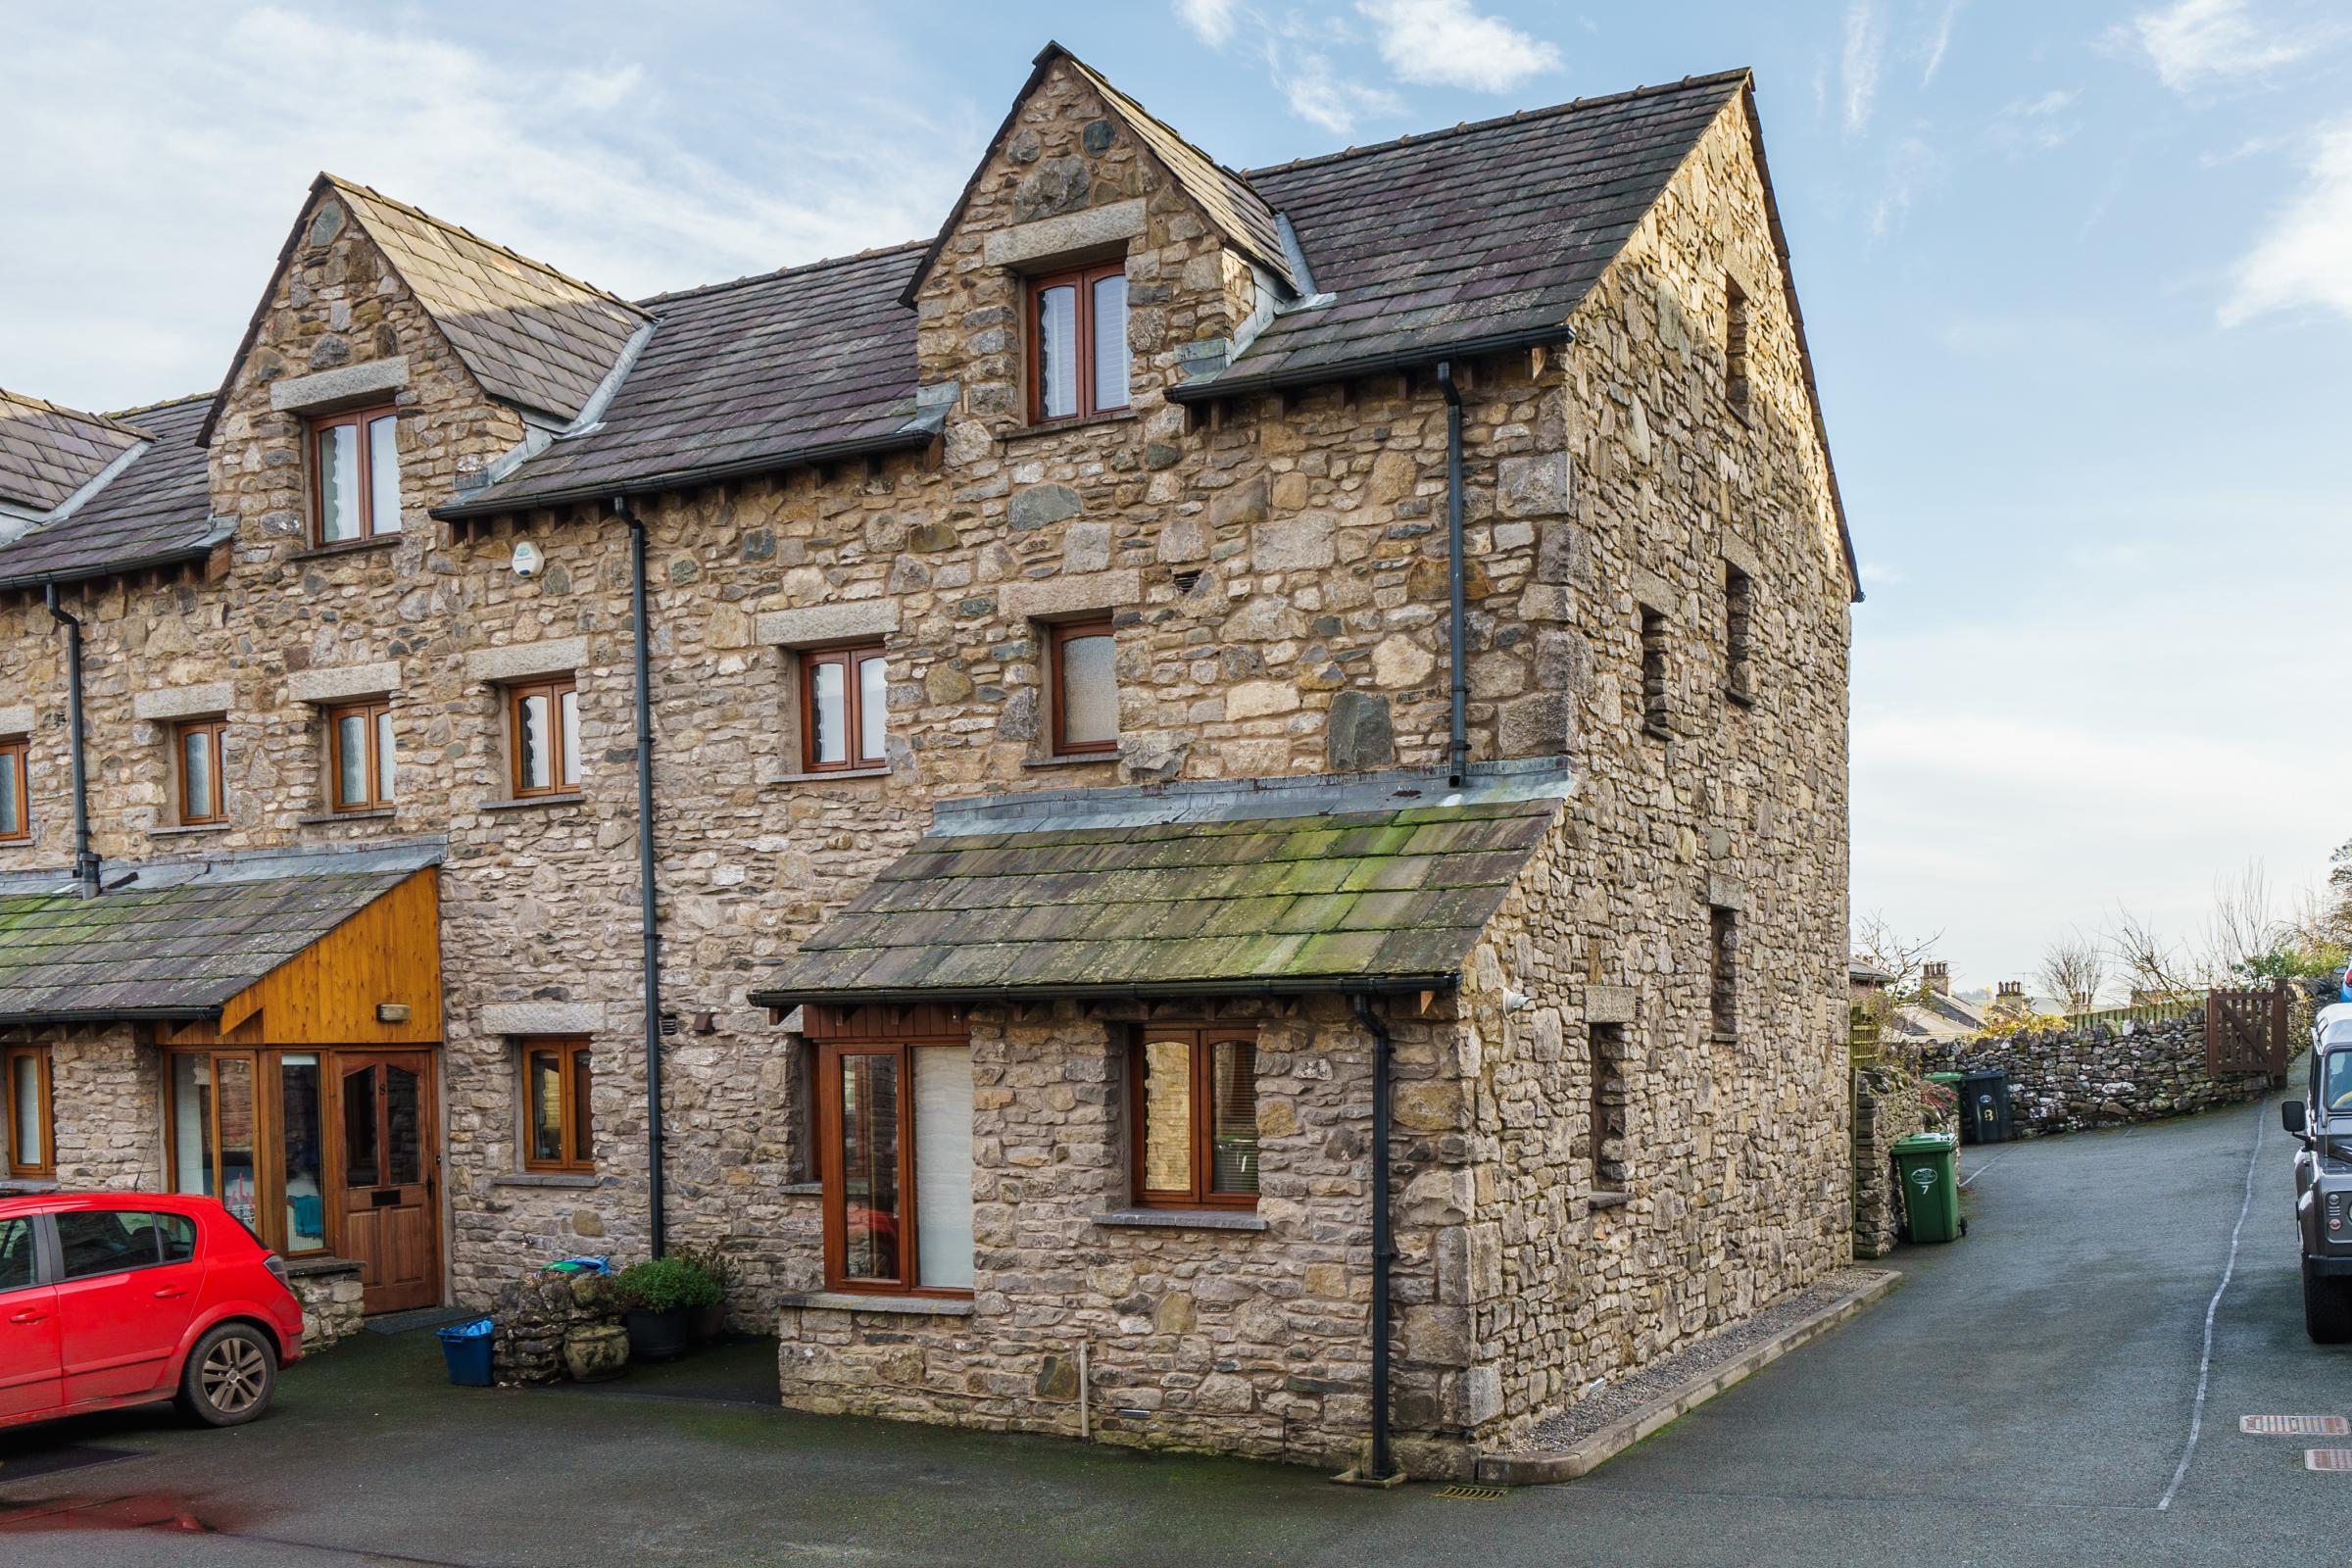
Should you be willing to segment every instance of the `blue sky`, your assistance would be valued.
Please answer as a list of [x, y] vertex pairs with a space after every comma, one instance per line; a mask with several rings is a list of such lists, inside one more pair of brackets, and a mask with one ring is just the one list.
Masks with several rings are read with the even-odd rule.
[[54, 6], [13, 19], [0, 88], [42, 150], [1, 169], [0, 384], [84, 407], [122, 408], [217, 383], [313, 172], [331, 168], [624, 293], [691, 284], [922, 235], [935, 227], [1042, 42], [1056, 36], [1224, 161], [1243, 167], [1733, 65], [1751, 65], [1869, 600], [1854, 615], [1854, 906], [1940, 942], [1963, 984], [2026, 975], [2049, 937], [2131, 907], [2193, 946], [2218, 876], [2259, 859], [2283, 891], [2312, 881], [2352, 823], [2332, 598], [2347, 531], [2345, 414], [2352, 318], [2352, 6], [2324, 0], [2150, 0], [2114, 4], [1921, 0], [1556, 7], [1493, 0], [1209, 0], [1131, 5], [576, 5], [529, 9], [314, 2], [302, 6], [110, 7], [105, 27]]

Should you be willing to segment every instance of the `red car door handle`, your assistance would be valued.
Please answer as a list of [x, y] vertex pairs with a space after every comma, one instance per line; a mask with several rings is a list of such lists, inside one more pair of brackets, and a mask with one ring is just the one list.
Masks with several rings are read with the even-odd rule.
[[157, 1299], [168, 1299], [183, 1297], [188, 1293], [185, 1288], [177, 1287], [167, 1287], [155, 1290], [154, 1295]]
[[25, 1309], [13, 1314], [9, 1320], [13, 1324], [29, 1324], [44, 1320], [46, 1314], [30, 1309]]

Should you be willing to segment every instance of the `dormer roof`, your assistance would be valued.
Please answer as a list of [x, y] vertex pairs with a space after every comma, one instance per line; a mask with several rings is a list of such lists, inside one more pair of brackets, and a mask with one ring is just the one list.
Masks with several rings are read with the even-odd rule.
[[1065, 62], [1091, 86], [1111, 113], [1160, 163], [1232, 246], [1262, 267], [1294, 292], [1298, 289], [1272, 208], [1253, 190], [1245, 176], [1217, 163], [1059, 44], [1052, 41], [1034, 58], [1033, 68], [939, 231], [924, 252], [901, 298], [909, 305], [969, 206], [980, 178], [1017, 123], [1021, 108], [1056, 62]]
[[202, 560], [220, 540], [211, 513], [208, 453], [195, 437], [212, 400], [209, 393], [110, 416], [85, 416], [127, 437], [130, 458], [74, 507], [58, 515], [56, 509], [18, 537], [0, 545], [0, 589], [49, 580], [72, 580]]
[[140, 435], [105, 416], [68, 409], [35, 398], [0, 389], [0, 507], [42, 514], [62, 505], [105, 471], [107, 467], [139, 443]]

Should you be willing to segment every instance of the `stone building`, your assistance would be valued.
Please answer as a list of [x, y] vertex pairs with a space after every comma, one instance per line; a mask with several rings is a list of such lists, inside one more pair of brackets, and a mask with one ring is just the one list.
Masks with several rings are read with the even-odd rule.
[[[1418, 1471], [1459, 1473], [1583, 1391], [1812, 1282], [1849, 1256], [1844, 1003], [1846, 619], [1856, 581], [1745, 72], [1700, 77], [1244, 173], [1223, 168], [1066, 52], [1049, 46], [934, 238], [631, 303], [359, 186], [322, 175], [303, 204], [219, 393], [107, 417], [14, 401], [0, 430], [0, 753], [23, 808], [0, 858], [0, 1027], [30, 1141], [18, 1180], [214, 1190], [286, 1250], [361, 1263], [371, 1308], [486, 1298], [519, 1258], [710, 1244], [729, 1257], [737, 1321], [780, 1330], [788, 1404], [1379, 1467], [1370, 1439]], [[383, 942], [336, 942], [335, 912], [384, 923]], [[74, 826], [76, 720], [89, 829]]]

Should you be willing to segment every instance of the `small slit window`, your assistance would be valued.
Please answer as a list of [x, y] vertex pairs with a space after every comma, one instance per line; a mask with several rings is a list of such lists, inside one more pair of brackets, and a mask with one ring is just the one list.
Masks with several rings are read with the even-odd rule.
[[380, 701], [338, 706], [327, 711], [332, 808], [338, 811], [354, 811], [386, 808], [394, 805], [394, 740], [389, 703]]
[[1753, 591], [1752, 580], [1743, 570], [1727, 564], [1725, 570], [1725, 638], [1728, 692], [1735, 701], [1744, 704], [1752, 700], [1751, 675]]
[[8, 1175], [22, 1179], [43, 1179], [54, 1175], [53, 1105], [50, 1052], [46, 1046], [11, 1046], [0, 1056], [0, 1067], [6, 1075], [0, 1083], [0, 1109], [5, 1109]]
[[1710, 907], [1709, 954], [1710, 1005], [1712, 1033], [1717, 1040], [1729, 1041], [1736, 1037], [1738, 1024], [1738, 915], [1735, 909], [1715, 905]]
[[398, 533], [401, 529], [397, 417], [391, 409], [377, 408], [311, 420], [314, 508], [318, 545], [352, 543]]
[[29, 839], [31, 831], [28, 781], [28, 740], [24, 737], [0, 738], [0, 843], [21, 842]]
[[1623, 1193], [1626, 1181], [1627, 1095], [1624, 1077], [1625, 1050], [1624, 1025], [1611, 1023], [1590, 1024], [1590, 1101], [1586, 1152], [1592, 1189], [1597, 1193]]
[[516, 799], [575, 792], [579, 788], [581, 776], [576, 684], [569, 675], [515, 684], [508, 689], [513, 789]]
[[883, 649], [877, 646], [808, 652], [802, 655], [805, 771], [819, 771], [877, 768], [887, 764], [887, 663]]
[[583, 1039], [528, 1040], [522, 1052], [524, 1139], [523, 1167], [529, 1171], [586, 1173], [595, 1170], [592, 1105], [591, 1043]]
[[175, 726], [173, 739], [178, 796], [180, 826], [219, 824], [227, 820], [223, 758], [226, 724], [222, 718], [185, 720]]
[[1054, 756], [1083, 756], [1114, 752], [1118, 737], [1118, 698], [1113, 628], [1108, 620], [1056, 624], [1047, 628], [1050, 646], [1049, 694], [1053, 711], [1053, 750]]
[[1666, 616], [1662, 612], [1645, 608], [1641, 611], [1640, 630], [1642, 720], [1646, 733], [1658, 738], [1669, 738], [1670, 732]]
[[1130, 354], [1127, 337], [1127, 285], [1122, 262], [1034, 278], [1028, 286], [1032, 421], [1044, 423], [1124, 409], [1130, 404]]
[[1726, 398], [1733, 412], [1743, 420], [1748, 416], [1750, 395], [1749, 363], [1749, 343], [1750, 329], [1748, 300], [1744, 291], [1737, 281], [1727, 276], [1725, 282], [1726, 319]]

